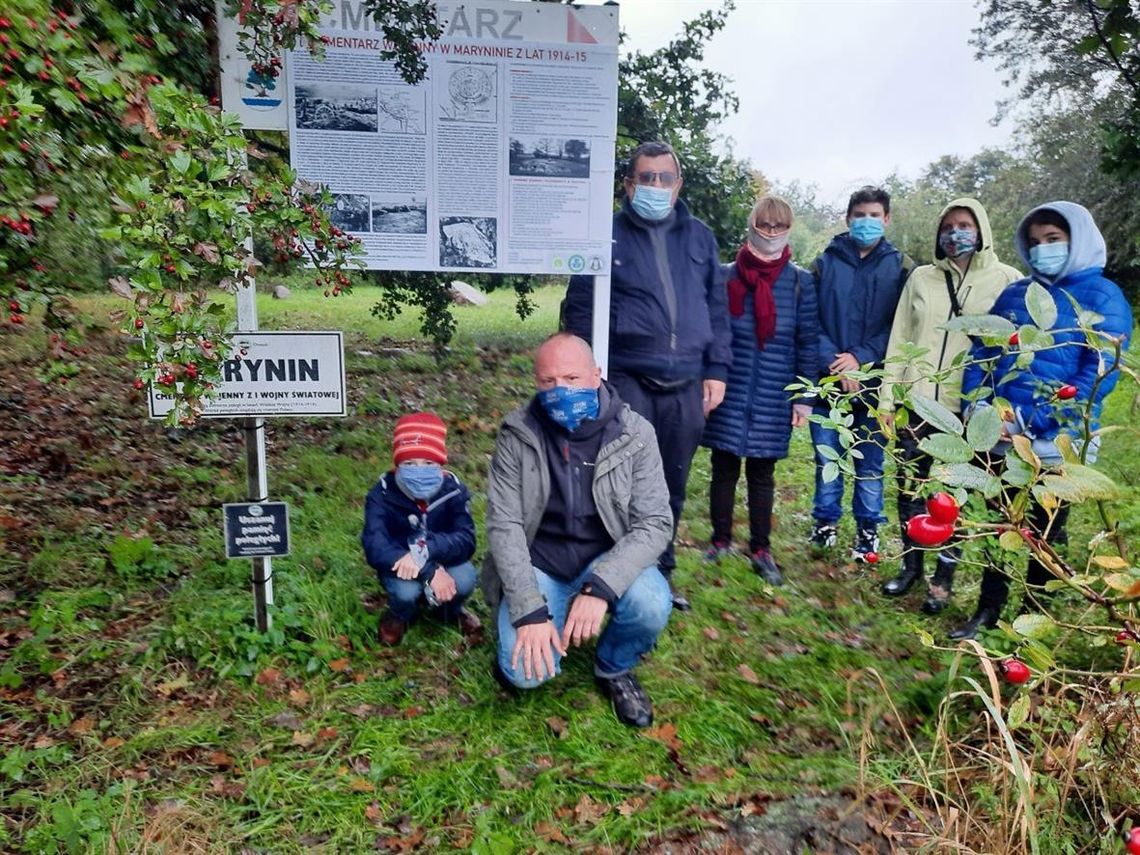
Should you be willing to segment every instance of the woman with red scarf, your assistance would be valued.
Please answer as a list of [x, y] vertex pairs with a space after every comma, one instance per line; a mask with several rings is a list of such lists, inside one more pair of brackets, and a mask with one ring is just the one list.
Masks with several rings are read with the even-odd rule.
[[701, 443], [711, 449], [712, 477], [710, 488], [711, 544], [705, 557], [715, 562], [732, 551], [734, 498], [742, 460], [745, 464], [750, 530], [749, 553], [754, 570], [769, 584], [780, 585], [784, 579], [771, 551], [770, 537], [775, 487], [774, 474], [776, 461], [787, 456], [792, 427], [806, 424], [811, 406], [795, 402], [785, 387], [801, 376], [812, 380], [819, 375], [817, 297], [812, 275], [792, 262], [788, 238], [794, 215], [788, 202], [776, 196], [765, 196], [757, 202], [750, 215], [747, 239], [733, 264], [726, 266], [733, 358], [723, 403], [710, 413]]

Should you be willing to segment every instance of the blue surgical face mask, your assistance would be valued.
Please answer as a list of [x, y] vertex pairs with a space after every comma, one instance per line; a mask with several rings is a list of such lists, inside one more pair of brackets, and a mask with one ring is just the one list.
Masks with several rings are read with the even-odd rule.
[[423, 464], [406, 462], [397, 466], [395, 476], [396, 483], [405, 494], [416, 500], [424, 501], [438, 493], [443, 484], [443, 471], [441, 465], [434, 463]]
[[1030, 262], [1034, 270], [1046, 276], [1056, 276], [1064, 267], [1069, 257], [1069, 242], [1055, 242], [1035, 245], [1029, 249]]
[[859, 217], [851, 220], [849, 227], [849, 233], [858, 245], [862, 247], [870, 246], [883, 237], [885, 228], [883, 220], [875, 217]]
[[584, 420], [597, 418], [599, 408], [598, 389], [591, 388], [556, 386], [552, 388], [538, 392], [538, 401], [552, 421], [571, 432], [575, 431]]
[[976, 250], [978, 237], [976, 229], [952, 229], [939, 234], [939, 245], [945, 255], [951, 258], [956, 258]]
[[641, 218], [652, 221], [660, 221], [668, 216], [673, 207], [672, 190], [668, 188], [662, 188], [639, 184], [635, 186], [631, 202], [632, 208]]

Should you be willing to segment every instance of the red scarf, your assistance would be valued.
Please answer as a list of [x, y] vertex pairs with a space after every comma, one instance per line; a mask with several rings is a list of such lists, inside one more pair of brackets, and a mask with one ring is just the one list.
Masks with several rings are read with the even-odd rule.
[[736, 258], [736, 275], [731, 278], [727, 285], [729, 309], [733, 317], [740, 317], [744, 310], [744, 302], [748, 292], [752, 292], [756, 335], [760, 349], [773, 337], [776, 327], [776, 310], [772, 287], [790, 258], [790, 247], [786, 246], [778, 259], [765, 260], [758, 257], [746, 246], [742, 246]]

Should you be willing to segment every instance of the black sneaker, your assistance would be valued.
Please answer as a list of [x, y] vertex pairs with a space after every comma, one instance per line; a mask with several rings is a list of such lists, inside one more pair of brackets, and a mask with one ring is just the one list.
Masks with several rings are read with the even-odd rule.
[[751, 557], [752, 568], [768, 585], [779, 586], [783, 584], [782, 574], [775, 560], [768, 549], [761, 548], [754, 551]]
[[709, 563], [719, 564], [722, 558], [731, 556], [733, 550], [730, 542], [713, 540], [704, 553], [704, 560]]
[[838, 540], [838, 535], [837, 526], [833, 524], [826, 524], [817, 522], [813, 524], [810, 540], [811, 547], [816, 550], [828, 550], [836, 547]]
[[867, 556], [872, 553], [878, 554], [879, 546], [879, 540], [876, 527], [858, 527], [856, 535], [856, 540], [851, 552], [852, 559], [858, 562], [868, 562]]
[[632, 673], [628, 672], [612, 678], [594, 677], [603, 694], [611, 700], [615, 714], [620, 721], [628, 726], [642, 728], [649, 727], [653, 720], [652, 703]]

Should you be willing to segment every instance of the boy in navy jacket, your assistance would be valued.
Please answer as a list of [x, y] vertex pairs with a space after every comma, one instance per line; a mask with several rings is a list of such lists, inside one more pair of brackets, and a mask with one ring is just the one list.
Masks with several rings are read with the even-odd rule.
[[379, 640], [388, 646], [398, 645], [426, 602], [445, 622], [457, 624], [465, 634], [479, 630], [480, 620], [462, 607], [476, 584], [476, 571], [471, 561], [476, 543], [474, 522], [469, 509], [469, 492], [454, 474], [442, 468], [447, 461], [445, 424], [432, 413], [413, 413], [402, 416], [396, 423], [393, 441], [394, 469], [384, 474], [367, 495], [364, 527], [361, 538], [367, 562], [374, 568], [388, 596], [388, 607], [379, 624]]

